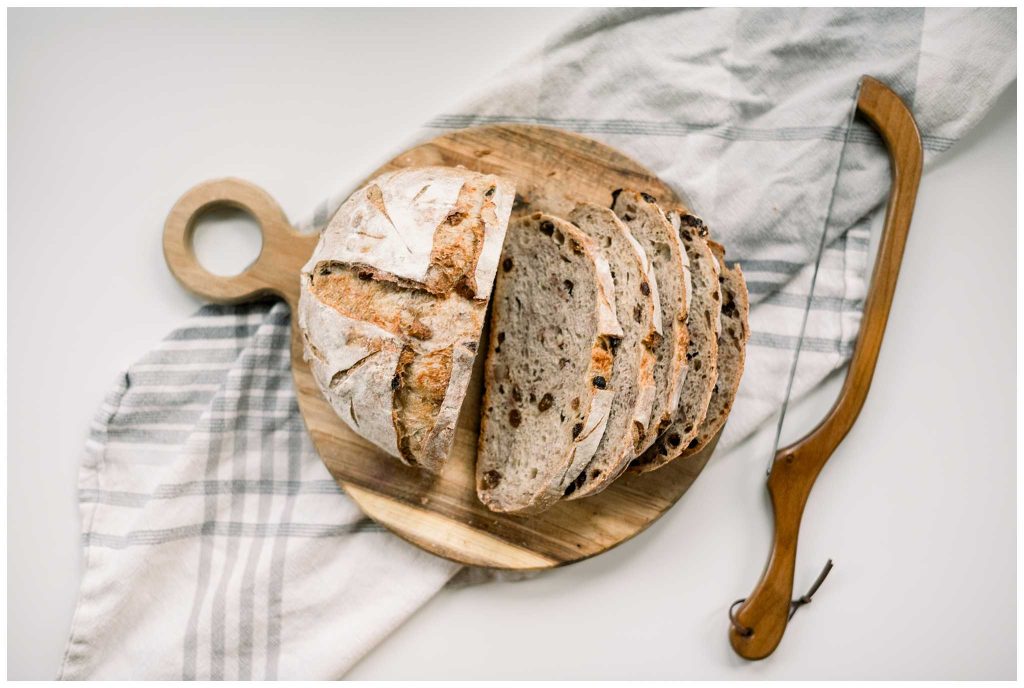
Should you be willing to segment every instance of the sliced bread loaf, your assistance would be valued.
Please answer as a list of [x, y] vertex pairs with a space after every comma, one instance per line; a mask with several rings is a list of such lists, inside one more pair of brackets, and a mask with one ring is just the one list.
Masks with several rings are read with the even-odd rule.
[[721, 315], [722, 327], [718, 342], [717, 379], [704, 421], [701, 425], [695, 439], [680, 456], [692, 455], [703, 449], [724, 425], [734, 402], [744, 368], [746, 346], [750, 335], [749, 324], [749, 300], [746, 285], [740, 265], [727, 266], [725, 262], [725, 249], [719, 244], [709, 240], [709, 245], [721, 268], [720, 280], [722, 299]]
[[455, 425], [468, 383], [514, 196], [511, 181], [458, 168], [430, 167], [399, 170], [381, 175], [356, 192], [343, 204], [322, 234], [313, 255], [302, 270], [298, 314], [305, 355], [318, 386], [339, 417], [358, 434], [405, 462], [436, 472], [442, 467], [454, 438]]
[[686, 357], [689, 338], [687, 326], [687, 315], [691, 299], [691, 279], [687, 254], [678, 232], [671, 225], [654, 197], [646, 193], [620, 189], [613, 193], [613, 210], [645, 251], [658, 285], [660, 316], [664, 335], [655, 346], [654, 382], [655, 386], [651, 420], [635, 455], [647, 449], [670, 423], [674, 412], [678, 406], [683, 383], [687, 370]]
[[660, 312], [656, 279], [651, 270], [645, 252], [611, 209], [590, 204], [580, 204], [568, 218], [600, 246], [609, 263], [613, 280], [615, 311], [623, 331], [622, 340], [615, 345], [615, 364], [610, 378], [604, 378], [599, 382], [614, 393], [606, 428], [594, 455], [586, 467], [566, 489], [565, 496], [570, 499], [585, 497], [600, 491], [618, 477], [636, 454], [650, 422], [655, 390], [654, 376], [655, 350], [661, 338]]
[[614, 289], [609, 267], [595, 243], [570, 222], [537, 213], [512, 221], [502, 253], [492, 307], [490, 337], [484, 369], [484, 392], [476, 469], [476, 486], [479, 499], [492, 511], [529, 513], [541, 510], [557, 501], [593, 456], [607, 424], [612, 395], [609, 383], [617, 366], [612, 342], [622, 336], [612, 301]]
[[721, 299], [718, 264], [707, 243], [708, 230], [700, 218], [681, 210], [673, 210], [666, 213], [667, 218], [679, 235], [684, 245], [689, 259], [693, 293], [687, 319], [689, 338], [687, 355], [688, 369], [683, 385], [679, 404], [669, 425], [649, 448], [631, 464], [633, 469], [642, 472], [654, 470], [677, 458], [696, 438], [700, 425], [704, 420], [717, 377], [717, 344], [721, 321]]

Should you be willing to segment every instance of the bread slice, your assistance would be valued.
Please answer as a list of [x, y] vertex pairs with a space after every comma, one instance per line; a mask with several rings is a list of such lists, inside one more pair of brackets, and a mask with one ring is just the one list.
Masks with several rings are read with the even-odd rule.
[[749, 323], [749, 297], [740, 264], [730, 267], [725, 264], [725, 248], [713, 241], [707, 241], [721, 268], [720, 280], [722, 297], [721, 317], [722, 326], [718, 344], [717, 378], [705, 418], [696, 437], [680, 455], [685, 457], [696, 453], [703, 449], [723, 427], [734, 402], [744, 368], [746, 346], [750, 336]]
[[379, 176], [353, 194], [335, 214], [301, 273], [298, 318], [304, 341], [304, 354], [319, 388], [340, 418], [361, 436], [408, 464], [439, 472], [453, 443], [456, 421], [467, 388], [514, 196], [514, 184], [504, 179], [459, 168], [431, 167], [402, 169]]
[[683, 210], [673, 210], [666, 213], [667, 218], [679, 235], [684, 245], [689, 259], [693, 293], [687, 320], [689, 335], [687, 356], [688, 370], [684, 381], [679, 405], [670, 424], [649, 448], [632, 463], [632, 468], [640, 472], [654, 470], [677, 458], [696, 438], [699, 428], [705, 417], [717, 377], [717, 351], [718, 333], [721, 328], [721, 299], [718, 264], [707, 243], [708, 229], [701, 219]]
[[614, 314], [611, 270], [595, 243], [571, 223], [555, 217], [538, 213], [512, 221], [501, 258], [492, 307], [490, 338], [484, 369], [484, 390], [475, 481], [480, 501], [493, 511], [531, 513], [555, 503], [593, 455], [604, 432], [613, 398], [609, 382], [617, 365], [612, 342], [623, 334]]
[[687, 326], [687, 315], [691, 299], [691, 279], [687, 254], [678, 233], [669, 222], [655, 198], [646, 193], [627, 190], [613, 191], [613, 209], [646, 253], [658, 285], [660, 316], [664, 334], [655, 348], [654, 382], [655, 386], [651, 420], [636, 454], [648, 448], [669, 424], [678, 405], [687, 370], [686, 357], [689, 338]]
[[657, 282], [650, 268], [645, 252], [611, 209], [590, 204], [580, 204], [572, 212], [568, 218], [600, 246], [609, 263], [614, 284], [615, 311], [623, 331], [622, 339], [615, 347], [615, 366], [606, 384], [614, 394], [605, 432], [592, 459], [586, 467], [566, 489], [565, 496], [570, 499], [585, 497], [601, 491], [624, 471], [636, 454], [650, 422], [655, 389], [654, 376], [655, 350], [661, 337], [660, 308], [655, 307], [658, 302]]

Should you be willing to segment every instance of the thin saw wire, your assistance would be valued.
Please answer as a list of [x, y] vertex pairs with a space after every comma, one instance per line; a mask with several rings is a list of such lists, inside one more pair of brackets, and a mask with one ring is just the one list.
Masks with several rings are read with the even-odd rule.
[[854, 94], [841, 149], [838, 158], [828, 206], [826, 212], [809, 291], [803, 313], [797, 345], [788, 377], [784, 399], [780, 412], [772, 451], [770, 455], [765, 475], [770, 476], [775, 457], [778, 451], [783, 427], [791, 396], [798, 364], [804, 341], [817, 280], [823, 255], [827, 242], [828, 232], [840, 176], [856, 114], [861, 84], [859, 80]]

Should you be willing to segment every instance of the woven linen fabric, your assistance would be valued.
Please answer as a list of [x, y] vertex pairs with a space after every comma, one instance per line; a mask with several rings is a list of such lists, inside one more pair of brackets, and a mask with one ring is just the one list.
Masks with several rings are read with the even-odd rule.
[[314, 451], [298, 409], [291, 376], [288, 307], [280, 302], [238, 306], [207, 306], [130, 369], [102, 405], [87, 443], [79, 481], [84, 550], [84, 575], [62, 674], [63, 678], [259, 679], [340, 677], [362, 655], [428, 599], [457, 571], [458, 566], [417, 549], [364, 517], [352, 501], [343, 496]]
[[[857, 79], [866, 72], [890, 84], [913, 109], [923, 135], [927, 165], [965, 134], [1015, 78], [1015, 10], [659, 10], [597, 11], [492, 81], [478, 99], [426, 124], [417, 141], [462, 127], [501, 122], [547, 125], [584, 133], [621, 150], [651, 169], [679, 193], [743, 267], [750, 289], [752, 334], [743, 381], [716, 460], [778, 413], [827, 216], [830, 236], [818, 277], [793, 397], [801, 397], [849, 360], [865, 295], [870, 228], [890, 185], [887, 158], [875, 133], [859, 123], [852, 129], [834, 201], [829, 207]], [[289, 368], [289, 314], [284, 303], [205, 307], [129, 370], [105, 400], [91, 432], [79, 475], [84, 573], [61, 678], [336, 678], [453, 578], [473, 582], [482, 576], [418, 550], [368, 521], [338, 489], [315, 453], [298, 411]], [[319, 206], [303, 230], [319, 230], [351, 189]]]

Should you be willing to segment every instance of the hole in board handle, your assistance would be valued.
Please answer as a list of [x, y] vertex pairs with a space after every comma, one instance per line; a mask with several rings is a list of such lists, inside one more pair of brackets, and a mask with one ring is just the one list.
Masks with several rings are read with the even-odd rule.
[[192, 238], [193, 250], [200, 265], [212, 274], [228, 277], [240, 274], [250, 267], [259, 256], [262, 246], [262, 237], [259, 223], [252, 215], [244, 210], [224, 205], [215, 205], [203, 210], [195, 220]]

